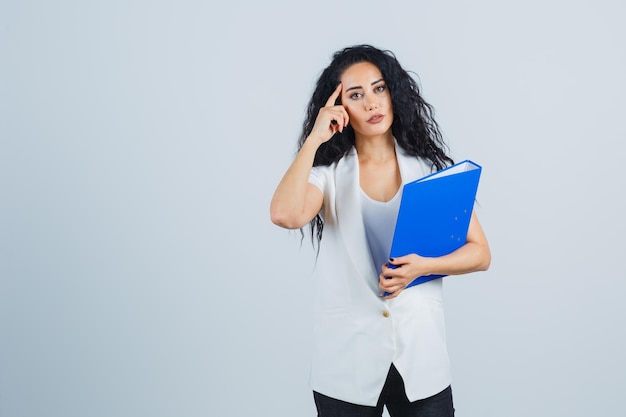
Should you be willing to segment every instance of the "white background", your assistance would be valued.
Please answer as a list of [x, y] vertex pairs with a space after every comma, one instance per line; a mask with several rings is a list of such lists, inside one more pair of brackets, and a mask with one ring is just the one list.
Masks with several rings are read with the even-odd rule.
[[26, 1], [0, 3], [0, 417], [139, 416], [315, 416], [308, 380], [312, 299], [310, 293], [314, 254], [308, 241], [269, 223], [269, 204], [274, 188], [293, 157], [306, 105], [315, 80], [335, 50], [359, 42], [393, 50], [404, 67], [416, 72], [456, 160], [471, 159], [483, 165], [477, 211], [492, 247], [493, 261], [490, 271], [445, 279], [445, 299], [457, 416], [566, 416], [617, 415], [626, 385], [624, 321], [626, 210], [623, 169], [626, 54], [626, 5], [619, 0], [431, 1], [202, 2], [198, 1]]

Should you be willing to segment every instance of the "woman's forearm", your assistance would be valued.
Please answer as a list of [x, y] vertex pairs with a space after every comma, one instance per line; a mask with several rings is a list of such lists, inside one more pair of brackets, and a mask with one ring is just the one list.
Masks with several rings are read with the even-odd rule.
[[484, 271], [489, 268], [491, 260], [490, 250], [486, 245], [474, 242], [468, 242], [463, 246], [450, 254], [436, 258], [428, 258], [425, 262], [429, 264], [426, 268], [430, 271], [430, 274], [453, 275], [457, 275], [479, 271]]
[[317, 198], [310, 196], [308, 179], [312, 168], [316, 152], [320, 144], [308, 137], [292, 163], [277, 186], [270, 205], [270, 215], [273, 223], [283, 227], [292, 229], [301, 227], [305, 225], [315, 216], [321, 205]]

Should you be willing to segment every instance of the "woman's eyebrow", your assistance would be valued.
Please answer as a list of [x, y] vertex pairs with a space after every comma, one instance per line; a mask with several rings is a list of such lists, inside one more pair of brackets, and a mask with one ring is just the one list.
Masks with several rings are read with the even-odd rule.
[[351, 87], [345, 90], [346, 92], [357, 89], [362, 89], [362, 87], [360, 86], [355, 86]]
[[[362, 87], [360, 86], [354, 86], [344, 90], [347, 92], [356, 89], [362, 89]], [[372, 82], [370, 85], [372, 86], [384, 80], [383, 78], [377, 80]]]

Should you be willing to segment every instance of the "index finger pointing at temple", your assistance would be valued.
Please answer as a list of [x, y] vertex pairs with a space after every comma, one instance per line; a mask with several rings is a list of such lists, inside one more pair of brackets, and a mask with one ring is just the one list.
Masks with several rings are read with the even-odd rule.
[[327, 101], [325, 106], [334, 106], [335, 104], [335, 102], [339, 96], [342, 88], [342, 83], [339, 83], [338, 85]]

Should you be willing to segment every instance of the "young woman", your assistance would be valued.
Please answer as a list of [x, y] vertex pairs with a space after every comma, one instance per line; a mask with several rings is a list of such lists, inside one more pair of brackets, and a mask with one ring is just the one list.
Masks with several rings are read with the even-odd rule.
[[[490, 253], [486, 238], [475, 214], [471, 218], [466, 244], [449, 255], [429, 259], [412, 253], [392, 260], [388, 258], [403, 185], [454, 163], [444, 152], [444, 144], [430, 106], [421, 97], [417, 83], [390, 52], [367, 45], [357, 45], [335, 52], [331, 63], [321, 74], [310, 102], [299, 143], [299, 152], [277, 187], [270, 208], [272, 222], [287, 229], [301, 228], [310, 223], [312, 238], [319, 244], [315, 275], [314, 345], [311, 380], [318, 416], [381, 416], [384, 405], [392, 416], [453, 416], [450, 367], [446, 345], [442, 295], [442, 279], [437, 279], [403, 290], [415, 277], [432, 274], [453, 275], [488, 269]], [[387, 268], [389, 261], [397, 268]]]

